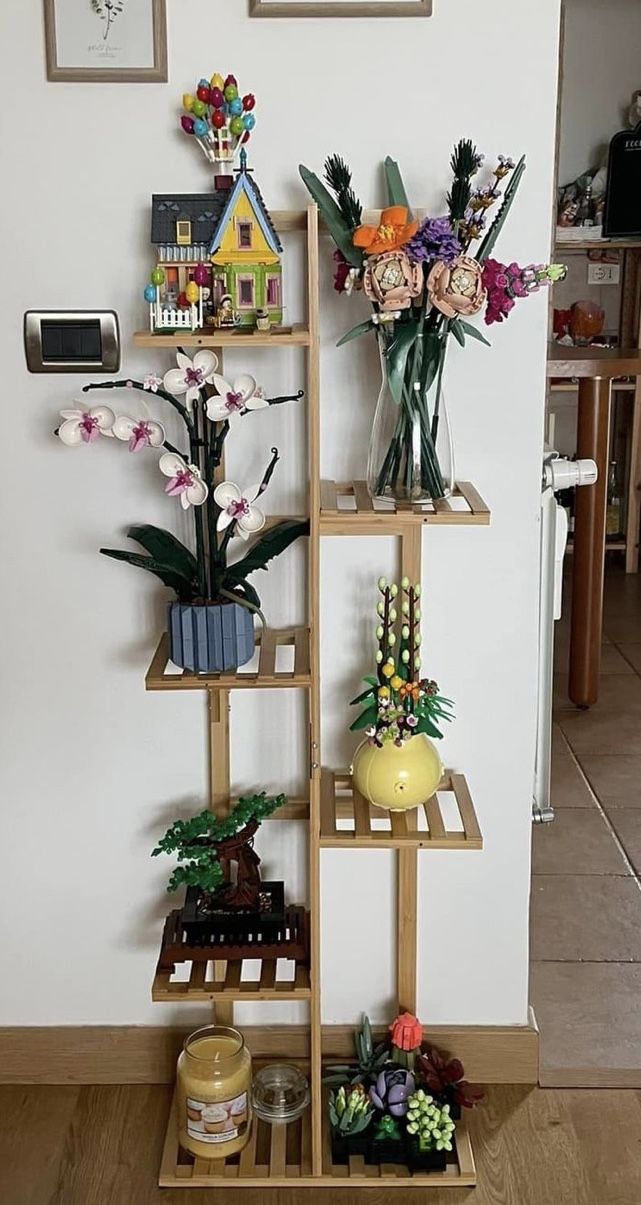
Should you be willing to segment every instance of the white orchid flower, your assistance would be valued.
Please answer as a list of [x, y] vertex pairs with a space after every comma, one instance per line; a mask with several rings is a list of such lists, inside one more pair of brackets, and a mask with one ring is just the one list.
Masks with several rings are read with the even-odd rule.
[[214, 500], [222, 510], [217, 522], [217, 529], [221, 531], [226, 529], [232, 522], [236, 523], [235, 533], [247, 540], [249, 535], [261, 530], [265, 523], [265, 516], [262, 510], [253, 504], [261, 490], [261, 485], [252, 485], [243, 491], [233, 482], [225, 481], [218, 485], [214, 491]]
[[165, 441], [165, 432], [163, 426], [156, 421], [144, 418], [134, 419], [120, 414], [115, 420], [113, 427], [113, 434], [118, 440], [127, 441], [131, 452], [136, 452], [146, 447], [160, 447]]
[[82, 443], [91, 443], [102, 435], [109, 436], [114, 435], [112, 429], [116, 419], [115, 413], [110, 407], [99, 405], [89, 409], [79, 404], [77, 408], [61, 410], [60, 414], [63, 420], [58, 430], [58, 435], [64, 444], [71, 447], [78, 446]]
[[257, 385], [256, 381], [250, 374], [241, 374], [231, 383], [218, 374], [214, 374], [213, 383], [218, 396], [212, 396], [207, 403], [207, 415], [212, 421], [217, 422], [227, 421], [231, 418], [248, 410], [255, 410], [269, 406], [262, 388]]
[[149, 391], [156, 393], [163, 384], [163, 379], [154, 373], [146, 375], [143, 380], [143, 389]]
[[196, 465], [186, 463], [178, 454], [167, 452], [160, 457], [159, 466], [162, 473], [171, 479], [165, 487], [165, 492], [171, 496], [179, 496], [182, 507], [186, 510], [191, 506], [200, 506], [204, 504], [209, 494], [208, 486], [202, 479], [200, 471]]
[[193, 359], [181, 352], [177, 352], [176, 357], [178, 367], [170, 370], [165, 374], [163, 384], [166, 391], [175, 395], [185, 393], [185, 403], [189, 410], [194, 402], [198, 400], [201, 387], [206, 384], [211, 384], [218, 365], [218, 357], [210, 350], [202, 349], [197, 351]]

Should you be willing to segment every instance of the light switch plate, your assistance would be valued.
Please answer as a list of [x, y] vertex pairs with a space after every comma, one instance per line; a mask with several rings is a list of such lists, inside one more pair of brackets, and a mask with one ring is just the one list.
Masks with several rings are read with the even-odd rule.
[[28, 370], [33, 373], [72, 372], [114, 373], [119, 370], [121, 353], [118, 317], [114, 311], [62, 311], [27, 311], [24, 316], [24, 344]]

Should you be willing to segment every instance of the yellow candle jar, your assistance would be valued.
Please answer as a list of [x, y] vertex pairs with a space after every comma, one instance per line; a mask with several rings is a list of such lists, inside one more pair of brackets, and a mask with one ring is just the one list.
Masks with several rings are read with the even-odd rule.
[[181, 1146], [192, 1154], [209, 1159], [223, 1159], [242, 1150], [249, 1140], [251, 1125], [250, 1092], [251, 1086], [251, 1057], [241, 1034], [233, 1028], [210, 1026], [195, 1031], [185, 1041], [177, 1067], [178, 1134]]

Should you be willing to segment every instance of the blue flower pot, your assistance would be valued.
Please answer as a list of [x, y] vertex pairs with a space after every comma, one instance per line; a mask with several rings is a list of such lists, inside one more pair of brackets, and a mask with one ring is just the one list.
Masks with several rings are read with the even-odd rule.
[[250, 661], [255, 649], [253, 614], [248, 608], [236, 603], [184, 604], [176, 602], [169, 605], [168, 612], [170, 659], [179, 667], [199, 673], [216, 673], [234, 670]]

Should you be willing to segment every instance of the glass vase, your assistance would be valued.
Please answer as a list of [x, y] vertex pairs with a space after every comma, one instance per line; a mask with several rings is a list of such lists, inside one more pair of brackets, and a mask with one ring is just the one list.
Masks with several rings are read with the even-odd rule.
[[425, 503], [445, 498], [453, 492], [455, 485], [454, 454], [451, 429], [443, 388], [443, 371], [437, 372], [430, 383], [422, 386], [420, 372], [416, 371], [409, 357], [400, 399], [396, 400], [391, 389], [384, 341], [379, 336], [379, 350], [381, 366], [381, 386], [377, 402], [370, 442], [367, 472], [368, 489], [372, 498], [400, 503]]

